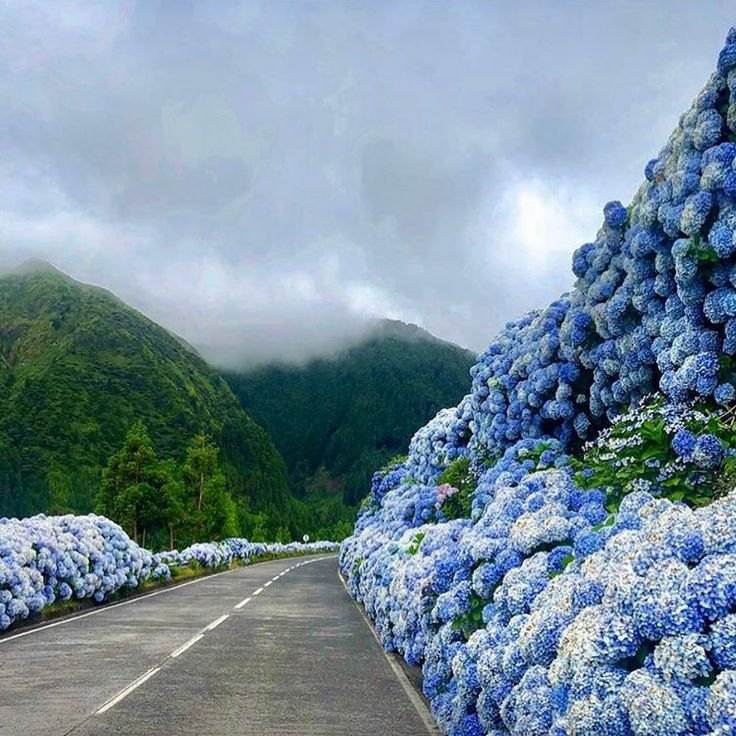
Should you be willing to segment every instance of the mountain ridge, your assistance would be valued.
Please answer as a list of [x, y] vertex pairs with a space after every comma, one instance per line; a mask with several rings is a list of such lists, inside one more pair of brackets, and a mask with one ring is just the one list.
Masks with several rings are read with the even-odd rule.
[[59, 506], [87, 512], [92, 506], [102, 467], [121, 442], [131, 422], [140, 419], [148, 424], [160, 452], [180, 456], [188, 439], [202, 429], [211, 434], [221, 449], [225, 472], [236, 494], [258, 502], [284, 502], [288, 496], [283, 462], [267, 434], [242, 409], [224, 381], [191, 346], [105, 289], [79, 282], [45, 262], [30, 261], [0, 276], [0, 429], [0, 512], [22, 515]]
[[223, 371], [223, 375], [246, 410], [268, 430], [289, 467], [292, 489], [299, 495], [307, 494], [316, 485], [322, 492], [342, 490], [347, 504], [354, 505], [361, 499], [373, 470], [397, 454], [404, 453], [414, 432], [448, 402], [458, 401], [463, 395], [475, 354], [437, 337], [420, 327], [397, 320], [380, 320], [365, 338], [330, 355], [312, 359], [302, 364], [272, 363], [241, 371]]

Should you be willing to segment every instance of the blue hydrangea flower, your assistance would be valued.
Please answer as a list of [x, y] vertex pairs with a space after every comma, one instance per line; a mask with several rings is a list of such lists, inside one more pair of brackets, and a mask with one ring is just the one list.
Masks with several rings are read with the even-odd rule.
[[[726, 451], [714, 433], [694, 433], [693, 405], [731, 405], [736, 398], [728, 356], [736, 355], [736, 145], [730, 138], [736, 127], [736, 29], [731, 29], [714, 73], [656, 158], [647, 163], [643, 184], [628, 209], [618, 202], [607, 203], [598, 236], [576, 249], [572, 260], [575, 288], [554, 302], [507, 324], [472, 366], [470, 391], [455, 409], [443, 410], [411, 439], [408, 462], [377, 478], [371, 504], [360, 513], [353, 536], [343, 543], [340, 565], [354, 595], [365, 605], [386, 647], [423, 666], [424, 690], [444, 734], [591, 736], [680, 736], [736, 733], [736, 661], [732, 645], [736, 602], [736, 496], [731, 495], [696, 510], [655, 496], [667, 479], [689, 470], [694, 485], [722, 464]], [[605, 494], [584, 496], [571, 465], [583, 442], [598, 442], [624, 416], [645, 415], [649, 395], [662, 391], [661, 414], [676, 460], [647, 459], [647, 477], [631, 481], [617, 511], [609, 516]], [[468, 458], [476, 481], [470, 519], [445, 521], [434, 507], [437, 477], [458, 457]], [[611, 453], [636, 450], [636, 431]]]

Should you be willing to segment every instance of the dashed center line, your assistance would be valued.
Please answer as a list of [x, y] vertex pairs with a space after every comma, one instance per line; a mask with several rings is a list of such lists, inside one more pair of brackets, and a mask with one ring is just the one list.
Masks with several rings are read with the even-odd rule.
[[225, 620], [229, 618], [229, 614], [225, 614], [220, 617], [211, 623], [206, 627], [205, 627], [204, 631], [210, 631], [214, 629], [225, 621]]
[[[130, 694], [161, 670], [160, 665], [149, 670], [125, 688], [95, 711], [95, 715], [103, 714]], [[193, 637], [173, 652], [169, 657], [177, 658], [195, 644], [204, 638], [206, 632], [213, 630], [229, 618], [229, 614], [224, 614], [204, 628], [202, 632]], [[253, 592], [250, 596], [245, 598], [235, 605], [234, 609], [240, 609], [250, 602], [252, 598], [260, 594], [274, 582], [286, 574], [314, 560], [310, 560], [296, 564], [280, 573]]]
[[176, 650], [170, 656], [175, 658], [182, 654], [189, 648], [204, 637], [204, 634], [198, 634]]
[[160, 671], [160, 667], [155, 667], [151, 669], [120, 692], [95, 712], [97, 714], [102, 714], [111, 708], [144, 683], [154, 675]]

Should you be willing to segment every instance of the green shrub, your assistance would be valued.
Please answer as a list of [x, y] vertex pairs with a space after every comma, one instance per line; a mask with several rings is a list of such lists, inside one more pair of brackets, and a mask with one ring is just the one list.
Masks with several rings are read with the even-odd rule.
[[[669, 405], [658, 395], [639, 407], [626, 412], [609, 428], [603, 431], [594, 442], [585, 446], [582, 457], [571, 461], [577, 484], [583, 488], [602, 488], [609, 495], [609, 511], [616, 512], [623, 496], [633, 491], [645, 490], [675, 501], [682, 501], [693, 507], [703, 506], [732, 489], [736, 478], [736, 430], [734, 426], [734, 411], [703, 403], [683, 405]], [[699, 464], [697, 458], [686, 458], [678, 455], [673, 446], [674, 438], [679, 429], [685, 429], [697, 436], [711, 434], [721, 442], [725, 453], [719, 465], [709, 467]]]
[[470, 458], [462, 457], [453, 461], [438, 477], [436, 482], [439, 490], [442, 486], [448, 486], [452, 489], [456, 489], [450, 495], [446, 496], [440, 508], [446, 519], [471, 518], [472, 495], [477, 487], [477, 479], [470, 466]]

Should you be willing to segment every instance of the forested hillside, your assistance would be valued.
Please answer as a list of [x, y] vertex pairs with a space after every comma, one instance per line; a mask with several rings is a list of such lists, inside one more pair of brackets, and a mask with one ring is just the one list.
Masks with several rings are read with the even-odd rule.
[[158, 456], [181, 461], [194, 436], [204, 432], [219, 450], [219, 461], [228, 487], [244, 513], [257, 507], [283, 513], [289, 503], [285, 465], [266, 432], [245, 413], [224, 381], [190, 346], [104, 290], [79, 283], [45, 263], [33, 262], [0, 278], [0, 515], [27, 515], [37, 512], [88, 511], [94, 508], [103, 470], [111, 456], [121, 447], [127, 432], [138, 421], [146, 427]]
[[463, 396], [474, 355], [458, 346], [442, 341], [416, 326], [392, 320], [379, 321], [363, 341], [331, 357], [314, 360], [302, 366], [266, 365], [245, 373], [226, 373], [225, 377], [244, 407], [254, 419], [267, 429], [288, 465], [294, 489], [300, 494], [343, 494], [346, 504], [355, 505], [365, 494], [372, 472], [405, 449], [413, 433], [442, 407], [456, 402]]

